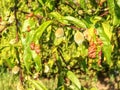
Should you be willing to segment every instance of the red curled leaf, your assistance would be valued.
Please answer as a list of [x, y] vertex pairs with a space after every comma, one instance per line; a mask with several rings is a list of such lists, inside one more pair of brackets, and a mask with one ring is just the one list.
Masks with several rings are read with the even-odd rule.
[[27, 26], [27, 31], [30, 32], [31, 31], [30, 26]]
[[102, 50], [100, 50], [98, 54], [98, 60], [99, 58], [98, 63], [99, 67], [100, 66], [102, 62], [101, 60], [102, 54]]
[[101, 46], [103, 45], [103, 43], [101, 39], [99, 38], [97, 38], [97, 44]]
[[88, 49], [88, 57], [94, 59], [92, 58], [96, 58], [96, 52], [97, 48], [95, 43], [94, 42], [90, 42], [90, 45]]
[[33, 41], [30, 45], [31, 50], [34, 50], [35, 48], [35, 43]]
[[35, 45], [35, 51], [38, 55], [40, 52], [40, 46], [39, 45]]

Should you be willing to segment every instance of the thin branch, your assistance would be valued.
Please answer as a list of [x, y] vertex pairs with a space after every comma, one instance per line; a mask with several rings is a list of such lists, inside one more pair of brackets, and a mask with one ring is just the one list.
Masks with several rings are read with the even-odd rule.
[[84, 28], [79, 28], [75, 26], [71, 25], [60, 24], [61, 28], [62, 27], [66, 26], [75, 30], [84, 30]]
[[14, 13], [15, 19], [16, 31], [16, 42], [20, 41], [19, 40], [19, 34], [18, 36], [19, 29], [18, 25], [17, 12], [17, 6], [18, 0], [15, 0]]
[[101, 17], [105, 16], [109, 14], [109, 11], [106, 11], [100, 15]]
[[59, 48], [57, 50], [64, 63], [67, 65], [67, 64], [63, 56], [62, 55], [62, 54]]

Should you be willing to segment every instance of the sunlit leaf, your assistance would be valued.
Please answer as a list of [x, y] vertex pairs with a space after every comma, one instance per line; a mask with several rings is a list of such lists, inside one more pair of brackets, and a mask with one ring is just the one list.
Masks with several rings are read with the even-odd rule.
[[102, 25], [105, 33], [109, 38], [109, 40], [111, 40], [112, 34], [112, 28], [109, 23], [110, 22], [103, 22]]
[[79, 0], [79, 3], [82, 9], [83, 8], [85, 11], [86, 9], [86, 0]]
[[110, 64], [111, 64], [111, 57], [112, 49], [112, 45], [110, 44], [110, 40], [104, 31], [104, 29], [103, 28], [99, 26], [97, 29], [99, 35], [104, 45], [103, 46], [103, 52], [107, 60], [107, 63]]
[[32, 29], [35, 27], [35, 21], [33, 19], [29, 18], [25, 20], [22, 27], [22, 32], [26, 32], [29, 26], [31, 30]]
[[64, 17], [57, 12], [51, 12], [50, 15], [51, 16], [53, 17], [60, 22], [64, 24], [68, 24], [68, 23], [65, 19], [64, 21]]
[[39, 90], [48, 90], [43, 83], [39, 80], [34, 80], [30, 79], [29, 81], [34, 85], [35, 85], [36, 89]]
[[94, 87], [94, 88], [89, 89], [91, 90], [98, 90], [98, 89]]
[[73, 72], [69, 71], [67, 73], [68, 80], [69, 78], [73, 84], [77, 86], [76, 87], [80, 90], [81, 90], [81, 85], [78, 79]]
[[36, 72], [37, 70], [39, 72], [42, 68], [41, 60], [41, 56], [36, 53], [35, 51], [32, 51], [32, 57], [35, 63]]
[[55, 38], [54, 43], [54, 45], [58, 46], [59, 45], [63, 42], [65, 41], [65, 37], [60, 37], [62, 38]]
[[47, 21], [43, 23], [43, 24], [39, 26], [37, 30], [35, 31], [35, 35], [34, 33], [32, 40], [33, 38], [34, 41], [39, 39], [42, 35], [43, 33], [46, 29], [52, 22], [53, 21]]
[[77, 18], [70, 16], [65, 16], [64, 19], [69, 21], [69, 22], [78, 26], [81, 28], [86, 28], [87, 27], [83, 21]]
[[113, 20], [113, 25], [117, 25], [120, 24], [120, 8], [117, 3], [117, 1], [113, 0], [107, 0], [109, 8], [109, 11], [112, 16]]
[[29, 47], [27, 47], [26, 49], [25, 47], [23, 58], [24, 63], [28, 73], [30, 73], [30, 69], [32, 57], [31, 52]]
[[107, 46], [109, 45], [104, 45], [102, 51], [103, 49], [103, 52], [106, 58], [108, 64], [111, 66], [112, 62], [111, 59], [112, 47], [111, 45]]
[[120, 0], [117, 0], [117, 4], [120, 8]]

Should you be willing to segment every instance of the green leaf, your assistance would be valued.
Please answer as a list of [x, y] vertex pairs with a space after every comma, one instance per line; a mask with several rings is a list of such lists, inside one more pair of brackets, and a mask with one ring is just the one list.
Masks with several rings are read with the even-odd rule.
[[104, 45], [103, 48], [104, 49], [102, 49], [107, 61], [107, 65], [108, 63], [111, 67], [112, 62], [111, 59], [112, 48], [112, 45]]
[[68, 24], [68, 23], [65, 19], [64, 21], [64, 17], [57, 12], [51, 12], [50, 15], [51, 16], [53, 17], [58, 21], [64, 24]]
[[42, 82], [38, 80], [34, 80], [30, 79], [29, 81], [34, 85], [36, 85], [34, 86], [38, 89], [36, 90], [48, 90]]
[[112, 34], [112, 28], [109, 23], [110, 22], [103, 22], [102, 25], [103, 28], [105, 33], [109, 39], [110, 40], [111, 40]]
[[23, 58], [24, 63], [28, 73], [30, 73], [30, 69], [32, 57], [31, 52], [29, 47], [26, 47], [24, 51]]
[[51, 10], [55, 9], [54, 8], [54, 6], [55, 2], [53, 0], [49, 0], [44, 4]]
[[57, 46], [61, 44], [61, 43], [65, 41], [65, 37], [60, 37], [62, 38], [55, 38], [54, 43], [55, 46]]
[[44, 6], [43, 0], [38, 0], [41, 5]]
[[86, 9], [86, 5], [85, 1], [87, 0], [80, 0], [79, 3], [82, 9], [83, 8], [85, 11]]
[[60, 87], [64, 85], [64, 75], [65, 77], [64, 72], [61, 72], [58, 77], [58, 82], [57, 87]]
[[113, 0], [107, 0], [110, 13], [112, 15], [113, 21], [113, 25], [117, 25], [120, 24], [120, 8], [117, 3], [117, 1]]
[[38, 72], [42, 69], [41, 58], [39, 55], [37, 55], [35, 51], [32, 51], [32, 57], [34, 61], [36, 66], [35, 67], [36, 71], [38, 71]]
[[108, 64], [110, 65], [111, 63], [111, 57], [112, 49], [112, 45], [110, 44], [110, 40], [104, 31], [104, 29], [103, 28], [99, 26], [97, 29], [99, 35], [104, 45], [103, 44], [103, 49], [102, 49], [105, 56]]
[[47, 21], [45, 22], [41, 25], [39, 27], [35, 32], [35, 34], [33, 36], [32, 40], [36, 41], [37, 40], [41, 37], [43, 33], [46, 29], [53, 21]]
[[110, 45], [110, 40], [108, 36], [106, 34], [102, 26], [100, 26], [96, 28], [99, 35], [105, 46], [106, 45]]
[[64, 19], [70, 21], [70, 23], [75, 24], [77, 26], [81, 27], [82, 28], [86, 28], [87, 27], [83, 21], [78, 19], [71, 16], [65, 16]]
[[26, 32], [28, 28], [29, 25], [31, 30], [35, 27], [35, 21], [33, 19], [29, 18], [30, 19], [26, 19], [23, 24], [22, 28], [22, 32]]
[[69, 71], [67, 73], [68, 80], [69, 78], [75, 86], [80, 90], [81, 90], [81, 85], [78, 79], [73, 72]]
[[120, 8], [120, 0], [117, 0], [117, 4]]
[[79, 89], [78, 89], [75, 85], [71, 85], [69, 86], [70, 90], [81, 90]]
[[6, 62], [9, 68], [12, 68], [14, 65], [12, 61], [14, 60], [12, 59], [14, 58], [10, 57], [6, 59]]
[[89, 89], [91, 90], [98, 90], [98, 89], [94, 87], [94, 88]]

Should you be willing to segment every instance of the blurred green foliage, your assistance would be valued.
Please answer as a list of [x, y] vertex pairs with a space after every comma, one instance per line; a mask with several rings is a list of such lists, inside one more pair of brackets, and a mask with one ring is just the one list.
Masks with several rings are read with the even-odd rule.
[[[96, 76], [100, 72], [107, 73], [108, 77], [113, 75], [115, 76], [120, 74], [120, 43], [119, 45], [120, 39], [120, 4], [119, 6], [120, 0], [60, 0], [1, 0], [0, 3], [0, 54], [0, 66], [11, 71], [18, 70], [19, 74], [22, 78], [20, 78], [21, 83], [28, 83], [32, 84], [39, 90], [43, 89], [44, 90], [48, 89], [40, 82], [32, 79], [37, 79], [41, 77], [45, 77], [50, 78], [58, 77], [58, 82], [56, 90], [64, 90], [68, 89], [73, 90], [86, 90], [84, 86], [82, 86], [78, 79], [81, 75], [85, 76], [88, 74], [92, 75], [94, 73], [93, 77]], [[14, 68], [17, 66], [19, 70]], [[26, 79], [27, 76], [31, 77]], [[97, 89], [93, 87], [93, 89]]]

